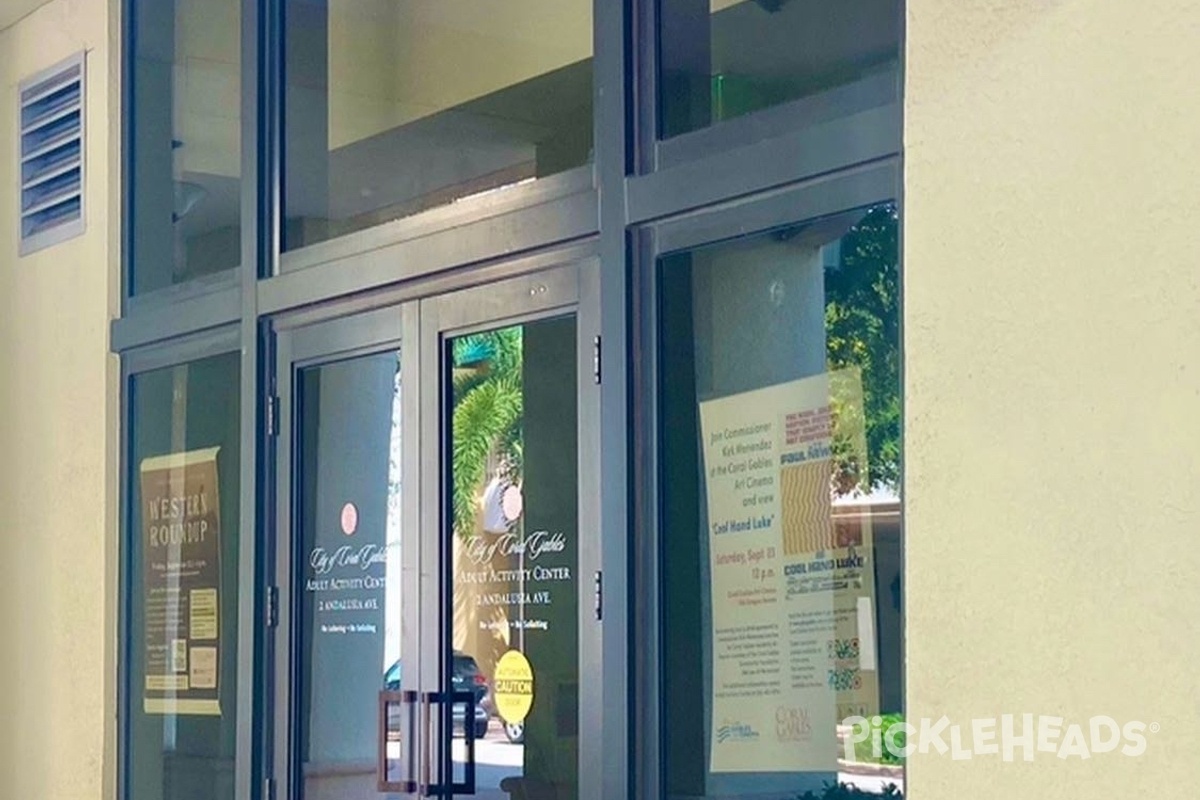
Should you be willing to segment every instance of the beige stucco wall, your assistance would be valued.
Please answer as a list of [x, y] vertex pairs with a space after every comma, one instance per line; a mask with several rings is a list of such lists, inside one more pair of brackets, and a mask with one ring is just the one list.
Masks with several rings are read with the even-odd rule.
[[955, 762], [948, 756], [914, 756], [907, 781], [914, 800], [1082, 798], [1195, 798], [1200, 790], [1200, 639], [1195, 618], [1200, 605], [1200, 163], [1200, 5], [1192, 0], [908, 0], [907, 16], [905, 232], [907, 686], [910, 717], [947, 715], [957, 721], [1009, 712], [1057, 715], [1083, 724], [1096, 713], [1161, 725], [1139, 759], [1113, 754], [1064, 761], [1040, 752], [1033, 763], [1004, 763], [994, 755]]
[[[112, 707], [112, 586], [115, 485], [116, 360], [107, 355], [107, 326], [115, 293], [110, 180], [108, 3], [104, 0], [54, 0], [0, 33], [0, 454], [0, 688], [0, 799], [93, 800], [112, 795], [104, 790], [115, 762], [104, 757]], [[87, 49], [87, 232], [81, 237], [22, 259], [17, 256], [16, 87], [22, 79], [83, 49]]]

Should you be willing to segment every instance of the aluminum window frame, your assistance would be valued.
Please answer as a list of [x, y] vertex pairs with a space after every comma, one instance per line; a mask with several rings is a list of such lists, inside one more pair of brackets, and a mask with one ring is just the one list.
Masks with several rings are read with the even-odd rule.
[[[662, 96], [660, 75], [662, 26], [660, 15], [660, 0], [633, 0], [636, 6], [637, 114], [640, 124], [637, 133], [637, 175], [647, 175], [699, 161], [775, 138], [790, 138], [809, 128], [829, 125], [848, 116], [855, 117], [874, 109], [896, 108], [896, 116], [902, 103], [904, 82], [905, 0], [899, 2], [899, 62], [895, 73], [871, 79], [852, 89], [827, 91], [812, 97], [801, 97], [670, 137], [662, 137]], [[786, 170], [779, 184], [802, 179], [838, 167], [835, 161], [807, 174], [796, 174], [794, 170]], [[901, 126], [894, 127], [895, 143], [866, 156], [863, 160], [890, 155], [900, 149]], [[839, 103], [843, 104], [843, 113], [836, 113]]]
[[[259, 87], [267, 101], [262, 106], [265, 154], [271, 179], [266, 190], [273, 210], [269, 216], [272, 244], [263, 277], [284, 275], [317, 265], [328, 264], [425, 237], [451, 233], [461, 227], [509, 215], [518, 222], [510, 225], [515, 243], [514, 252], [539, 246], [541, 239], [535, 236], [528, 244], [521, 242], [526, 223], [543, 230], [554, 227], [553, 203], [579, 201], [579, 195], [591, 195], [594, 206], [600, 188], [599, 143], [603, 130], [599, 108], [604, 96], [600, 89], [600, 17], [613, 11], [611, 1], [593, 0], [593, 108], [592, 115], [594, 158], [591, 162], [500, 192], [486, 192], [357, 231], [286, 251], [282, 250], [282, 232], [285, 106], [286, 80], [284, 73], [287, 0], [261, 0], [267, 7], [268, 31], [264, 31], [263, 52], [269, 57], [265, 69], [271, 85]], [[598, 220], [594, 219], [582, 235], [598, 233]], [[389, 275], [390, 280], [403, 280], [406, 276], [402, 271]]]
[[[644, 654], [655, 647], [657, 628], [647, 629], [641, 601], [654, 597], [644, 579], [647, 513], [655, 501], [646, 472], [656, 453], [654, 396], [647, 398], [647, 376], [653, 376], [653, 284], [645, 282], [659, 251], [741, 234], [741, 225], [767, 226], [782, 214], [795, 222], [805, 208], [818, 209], [855, 183], [889, 182], [889, 196], [900, 198], [903, 56], [896, 102], [813, 125], [798, 100], [661, 142], [657, 138], [656, 0], [593, 0], [593, 88], [594, 162], [505, 193], [471, 199], [289, 252], [281, 252], [283, 0], [241, 0], [242, 140], [241, 267], [164, 289], [131, 295], [133, 129], [131, 0], [119, 0], [121, 21], [120, 250], [121, 315], [110, 324], [110, 349], [121, 356], [121, 538], [128, 536], [128, 380], [137, 372], [186, 360], [194, 353], [241, 352], [242, 451], [238, 740], [247, 754], [236, 766], [238, 800], [265, 797], [274, 759], [271, 632], [262, 625], [276, 523], [277, 439], [266, 432], [267, 398], [276, 394], [277, 331], [468, 287], [568, 261], [599, 259], [597, 325], [602, 336], [597, 503], [605, 597], [596, 683], [603, 698], [598, 717], [580, 724], [601, 734], [591, 757], [603, 759], [602, 797], [655, 797], [644, 792], [659, 751], [658, 728], [644, 729]], [[124, 730], [130, 697], [118, 675], [118, 798], [126, 799], [128, 751]], [[130, 576], [122, 574], [119, 589], [120, 655], [130, 646], [126, 621]]]
[[[632, 464], [631, 583], [633, 595], [640, 598], [641, 613], [630, 619], [632, 637], [641, 644], [635, 649], [630, 700], [636, 712], [631, 721], [631, 746], [635, 754], [633, 796], [654, 800], [666, 798], [662, 757], [666, 742], [661, 688], [664, 639], [660, 541], [662, 524], [661, 500], [662, 444], [661, 386], [659, 317], [661, 260], [665, 256], [733, 240], [883, 202], [895, 202], [900, 209], [903, 232], [902, 165], [898, 155], [840, 173], [817, 178], [722, 207], [714, 207], [639, 226], [634, 233], [633, 280], [635, 284], [632, 337], [640, 352], [633, 377], [634, 439], [640, 443]], [[900, 361], [904, 361], [903, 316], [901, 312]], [[903, 261], [898, 268], [903, 309]], [[901, 547], [901, 573], [904, 568], [904, 555]]]
[[[124, 353], [121, 358], [119, 404], [120, 434], [119, 438], [118, 575], [116, 662], [116, 797], [129, 798], [131, 758], [131, 703], [141, 696], [129, 686], [132, 650], [144, 642], [130, 630], [132, 605], [140, 575], [133, 574], [131, 567], [131, 538], [138, 533], [132, 529], [135, 480], [133, 476], [132, 447], [134, 382], [138, 375], [238, 352], [240, 348], [238, 329], [231, 324], [216, 329], [199, 332], [168, 343], [135, 348]], [[254, 626], [254, 616], [247, 617], [247, 599], [243, 596], [246, 564], [242, 561], [254, 528], [246, 528], [246, 508], [239, 505], [238, 620], [238, 661], [240, 665], [247, 654], [242, 649], [247, 637], [245, 628]], [[235, 711], [239, 746], [235, 766], [235, 784], [246, 767], [243, 748], [242, 727], [251, 711], [240, 703], [245, 670], [239, 669], [237, 674], [239, 702]], [[244, 504], [248, 485], [254, 483], [252, 474], [239, 473], [238, 504]], [[246, 375], [238, 373], [243, 393]], [[247, 438], [242, 427], [243, 442]]]

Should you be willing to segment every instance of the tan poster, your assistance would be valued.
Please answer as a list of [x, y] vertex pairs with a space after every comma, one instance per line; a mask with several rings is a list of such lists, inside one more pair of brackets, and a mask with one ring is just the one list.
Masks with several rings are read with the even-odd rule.
[[875, 589], [872, 532], [868, 523], [851, 527], [835, 524], [833, 495], [859, 485], [866, 474], [866, 447], [860, 372], [852, 368], [701, 403], [700, 411], [708, 510], [712, 611], [712, 721], [711, 772], [771, 772], [828, 771], [837, 768], [837, 724], [848, 716], [878, 713], [878, 681], [874, 636]]
[[220, 529], [217, 459], [219, 447], [144, 459], [140, 466], [142, 530], [145, 685], [143, 703], [146, 714], [220, 715], [219, 690], [221, 648], [220, 611], [221, 596]]

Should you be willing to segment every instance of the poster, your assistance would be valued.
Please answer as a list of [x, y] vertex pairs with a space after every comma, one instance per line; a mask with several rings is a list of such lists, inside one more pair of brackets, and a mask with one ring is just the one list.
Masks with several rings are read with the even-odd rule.
[[142, 705], [146, 714], [221, 715], [219, 695], [221, 645], [220, 606], [221, 598], [220, 527], [217, 460], [218, 447], [143, 459], [140, 466], [142, 526], [145, 685]]
[[703, 462], [706, 480], [712, 609], [712, 719], [711, 772], [768, 772], [829, 771], [837, 762], [836, 726], [847, 716], [879, 713], [874, 632], [875, 591], [872, 532], [869, 525], [837, 526], [832, 511], [835, 471], [839, 488], [866, 479], [866, 449], [860, 372], [847, 369], [700, 403]]

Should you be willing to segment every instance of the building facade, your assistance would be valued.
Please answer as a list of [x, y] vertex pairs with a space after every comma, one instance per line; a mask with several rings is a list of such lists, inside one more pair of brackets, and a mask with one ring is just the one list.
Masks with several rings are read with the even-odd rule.
[[912, 798], [1193, 797], [1196, 683], [1189, 611], [1200, 599], [1190, 541], [1197, 526], [1200, 246], [1188, 223], [1195, 201], [1199, 8], [1180, 0], [1134, 5], [1039, 1], [587, 0], [9, 0], [0, 10], [1, 146], [0, 315], [0, 565], [0, 797], [201, 800], [447, 796], [494, 798]]

